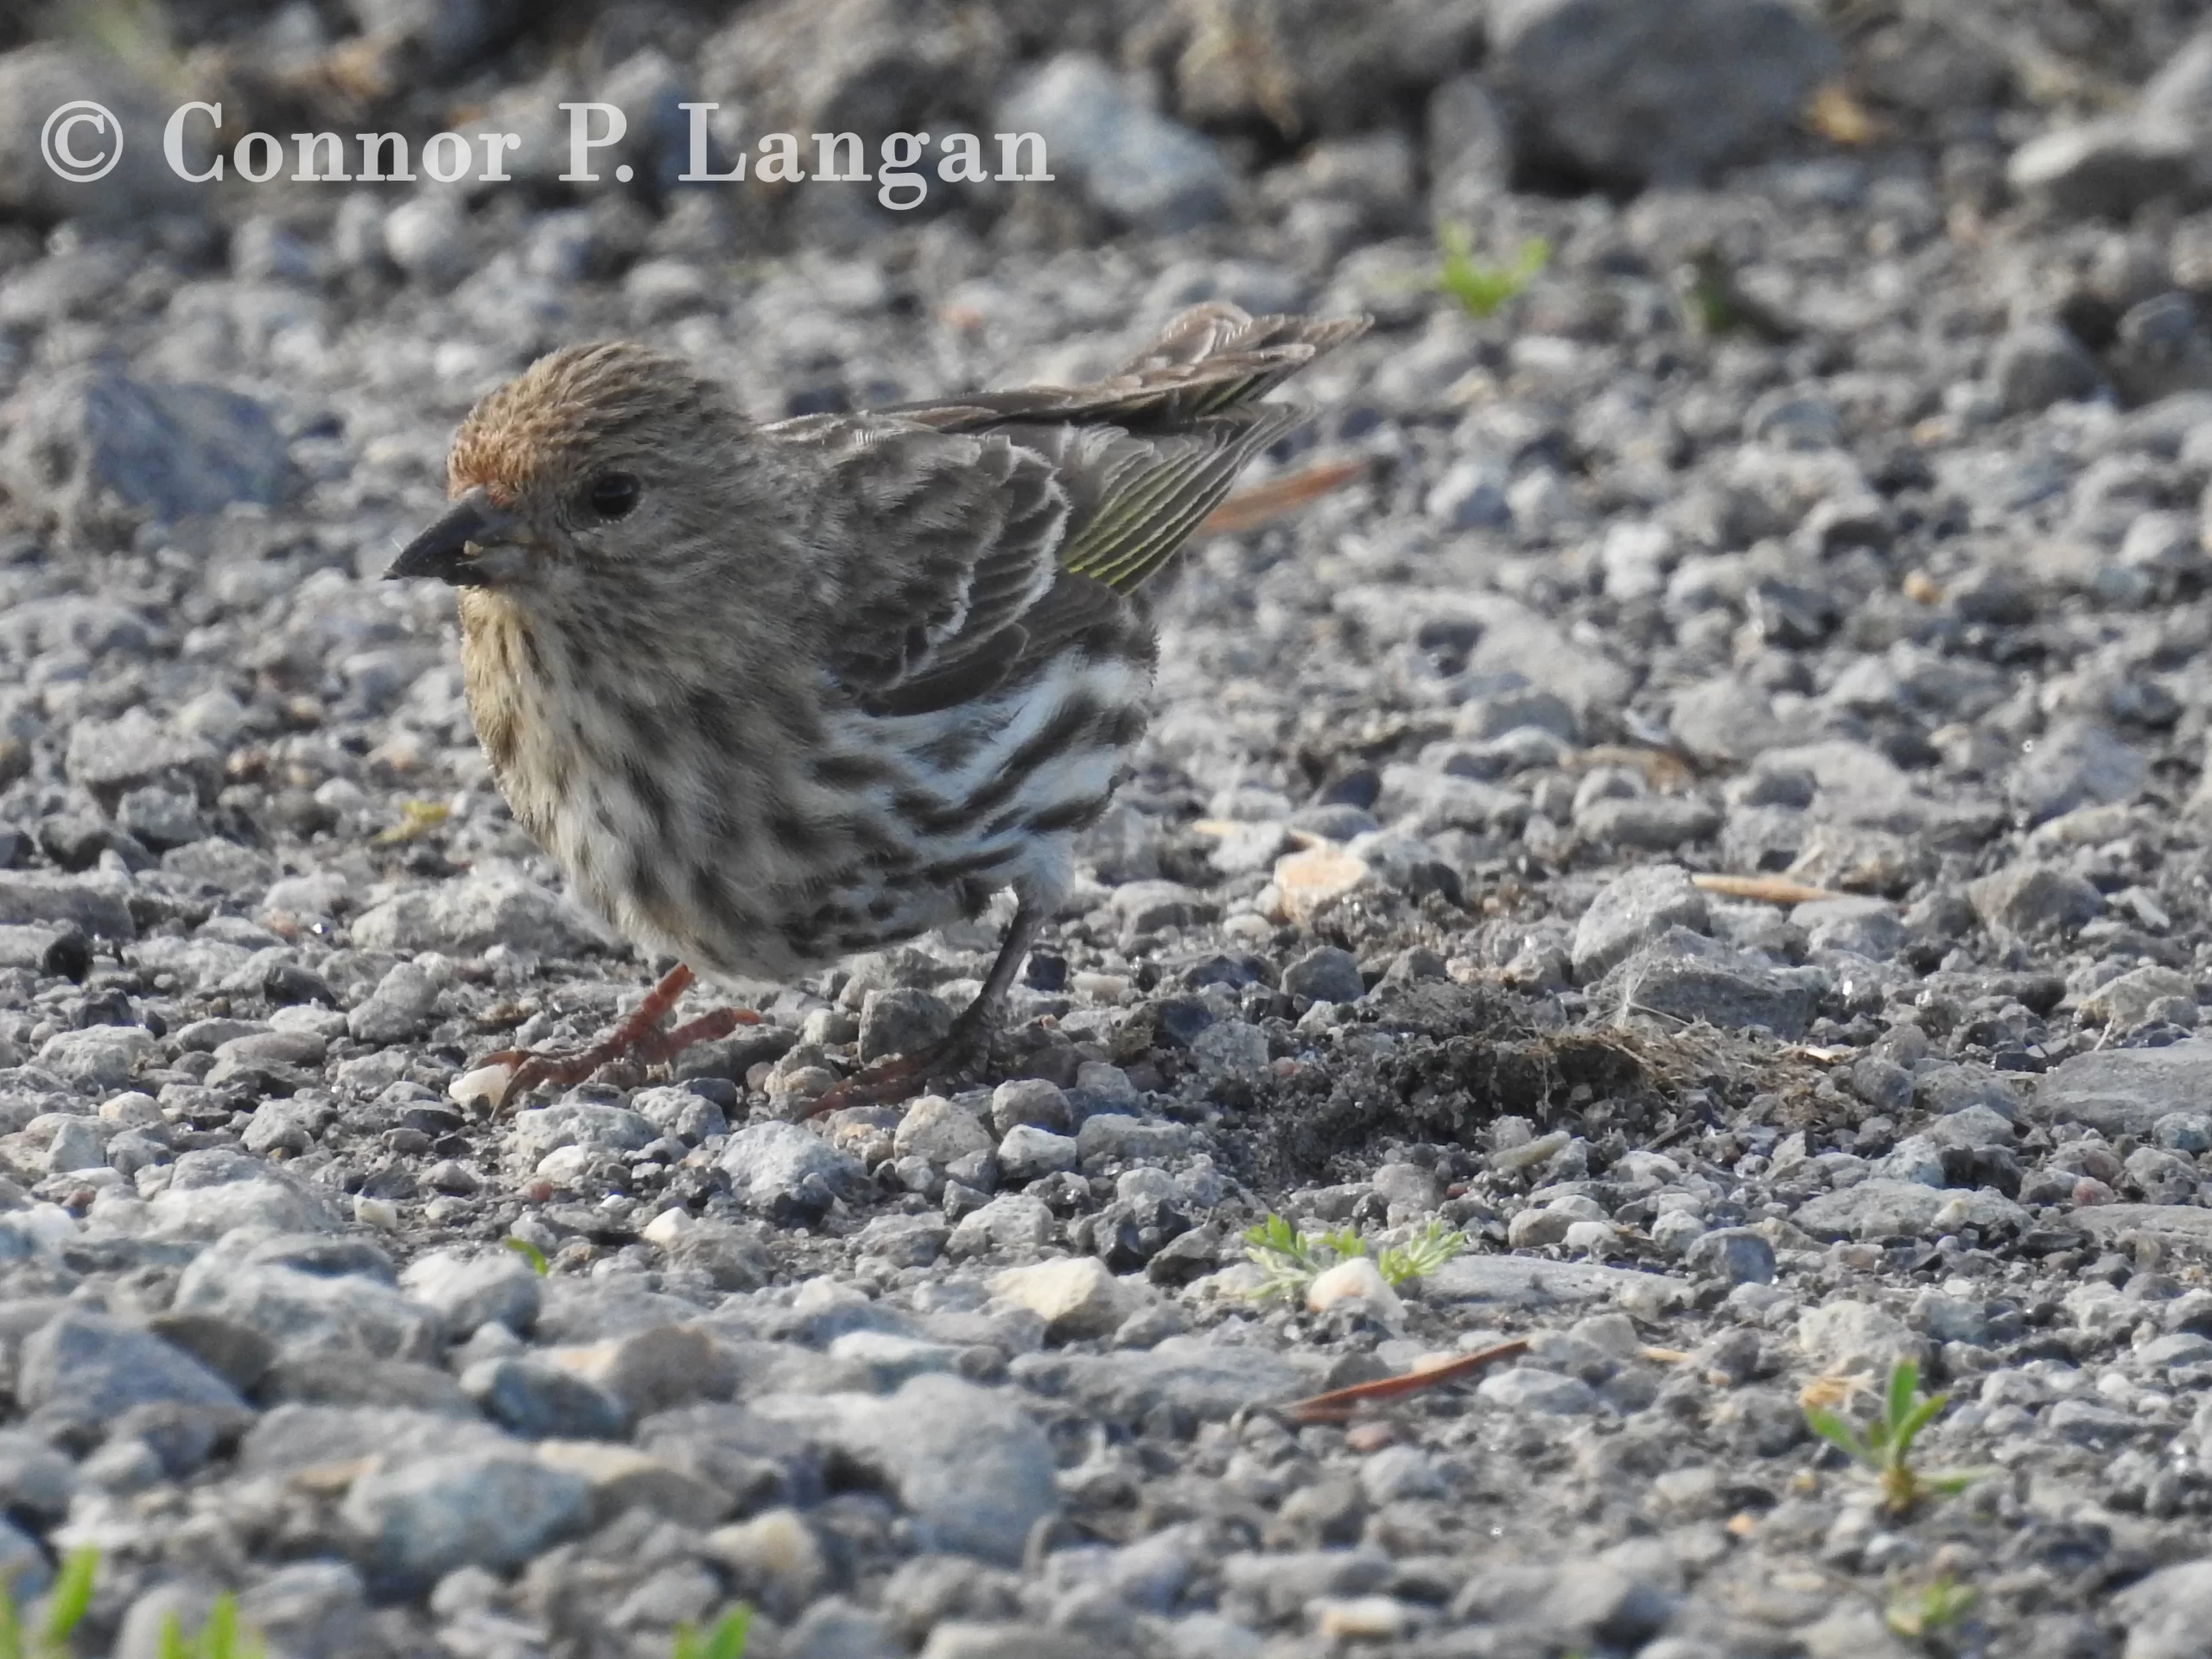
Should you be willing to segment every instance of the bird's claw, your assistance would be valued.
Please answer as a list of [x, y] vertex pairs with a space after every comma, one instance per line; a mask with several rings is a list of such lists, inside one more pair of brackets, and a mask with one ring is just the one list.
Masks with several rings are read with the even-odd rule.
[[565, 1089], [588, 1079], [604, 1066], [621, 1058], [634, 1058], [647, 1065], [666, 1062], [695, 1044], [719, 1039], [741, 1025], [759, 1023], [762, 1016], [750, 1008], [722, 1007], [665, 1031], [658, 1027], [693, 978], [690, 969], [680, 964], [658, 983], [636, 1010], [599, 1042], [571, 1053], [551, 1053], [524, 1050], [503, 1050], [481, 1058], [469, 1075], [497, 1066], [506, 1067], [511, 1074], [494, 1106], [520, 1098], [545, 1084]]
[[804, 1116], [811, 1118], [850, 1106], [899, 1104], [933, 1086], [962, 1086], [979, 1081], [989, 1065], [994, 1032], [987, 1028], [962, 1029], [957, 1023], [953, 1032], [940, 1042], [911, 1055], [899, 1055], [880, 1060], [834, 1086], [809, 1104]]

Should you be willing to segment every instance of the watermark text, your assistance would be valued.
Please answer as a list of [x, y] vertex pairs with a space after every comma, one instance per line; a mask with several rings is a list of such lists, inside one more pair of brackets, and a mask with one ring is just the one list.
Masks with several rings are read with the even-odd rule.
[[[952, 184], [1053, 182], [1045, 138], [1033, 131], [977, 134], [904, 131], [886, 134], [876, 146], [874, 168], [858, 133], [764, 133], [748, 148], [717, 149], [709, 123], [720, 106], [709, 101], [679, 104], [689, 118], [687, 164], [677, 183], [724, 184], [747, 181], [766, 184], [874, 183], [880, 205], [902, 213], [923, 205], [932, 179]], [[415, 148], [402, 132], [245, 132], [226, 150], [192, 151], [222, 131], [223, 105], [195, 99], [176, 106], [162, 128], [161, 154], [175, 175], [195, 185], [233, 177], [257, 186], [282, 178], [299, 183], [512, 182], [506, 162], [525, 144], [518, 133], [478, 129], [434, 133]], [[90, 183], [105, 176], [120, 160], [125, 137], [116, 114], [91, 100], [73, 100], [51, 111], [41, 131], [41, 154], [51, 171], [72, 182]], [[626, 112], [609, 102], [577, 101], [558, 105], [567, 115], [566, 169], [557, 176], [564, 183], [599, 183], [597, 153], [620, 146], [630, 130]], [[635, 168], [625, 161], [611, 168], [616, 182], [632, 182]]]

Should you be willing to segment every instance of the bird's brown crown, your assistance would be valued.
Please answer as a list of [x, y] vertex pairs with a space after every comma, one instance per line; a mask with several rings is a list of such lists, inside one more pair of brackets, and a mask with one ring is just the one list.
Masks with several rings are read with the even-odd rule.
[[650, 449], [656, 435], [698, 435], [705, 422], [733, 416], [721, 392], [682, 359], [632, 342], [608, 342], [565, 348], [537, 360], [520, 375], [487, 395], [472, 410], [457, 434], [448, 457], [448, 491], [454, 497], [480, 486], [498, 505], [512, 505], [543, 481], [564, 480], [589, 458], [616, 449]]

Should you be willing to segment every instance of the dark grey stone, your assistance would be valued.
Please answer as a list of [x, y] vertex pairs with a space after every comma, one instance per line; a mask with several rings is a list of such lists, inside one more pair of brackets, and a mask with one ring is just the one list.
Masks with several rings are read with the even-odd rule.
[[374, 1585], [418, 1594], [437, 1578], [465, 1565], [505, 1572], [520, 1567], [552, 1542], [588, 1522], [591, 1489], [583, 1476], [543, 1465], [518, 1452], [486, 1451], [428, 1457], [364, 1475], [353, 1482], [340, 1510], [354, 1538], [357, 1560]]
[[1693, 1241], [1682, 1256], [1686, 1268], [1701, 1276], [1719, 1278], [1732, 1285], [1748, 1283], [1765, 1284], [1772, 1282], [1776, 1266], [1775, 1250], [1766, 1239], [1749, 1228], [1725, 1228], [1710, 1230]]
[[997, 111], [1000, 130], [1042, 134], [1052, 171], [1077, 183], [1097, 207], [1117, 220], [1160, 234], [1185, 231], [1221, 218], [1230, 210], [1232, 181], [1218, 150], [1205, 137], [1136, 101], [1109, 66], [1087, 54], [1070, 53], [1054, 58], [1016, 86]]
[[111, 1419], [138, 1405], [162, 1403], [243, 1408], [245, 1402], [228, 1382], [190, 1355], [145, 1331], [97, 1313], [70, 1312], [59, 1314], [33, 1334], [23, 1347], [16, 1388], [17, 1398], [30, 1410], [55, 1406], [93, 1421]]
[[1287, 995], [1306, 996], [1316, 1001], [1350, 1003], [1359, 1001], [1366, 988], [1356, 959], [1347, 951], [1333, 946], [1318, 946], [1294, 962], [1283, 971], [1282, 989]]
[[1753, 158], [1787, 136], [1815, 87], [1834, 71], [1839, 58], [1834, 44], [1792, 9], [1774, 0], [1699, 0], [1690, 4], [1655, 9], [1634, 0], [1516, 0], [1492, 16], [1491, 69], [1528, 152], [1599, 178], [1630, 184], [1690, 182], [1727, 163]]
[[286, 446], [268, 410], [251, 397], [213, 385], [155, 384], [134, 378], [112, 365], [72, 371], [35, 392], [0, 453], [0, 465], [17, 496], [54, 514], [72, 536], [96, 534], [141, 515], [168, 523], [241, 502], [273, 506], [283, 502], [296, 486]]
[[620, 1401], [574, 1372], [550, 1362], [524, 1355], [480, 1361], [461, 1375], [460, 1387], [493, 1419], [524, 1439], [620, 1439], [625, 1427], [625, 1411]]

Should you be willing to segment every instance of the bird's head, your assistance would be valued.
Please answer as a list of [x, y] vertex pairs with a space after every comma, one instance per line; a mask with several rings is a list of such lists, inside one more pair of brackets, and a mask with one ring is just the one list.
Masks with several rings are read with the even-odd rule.
[[460, 588], [497, 590], [518, 598], [602, 591], [607, 582], [645, 577], [670, 551], [694, 543], [728, 505], [728, 481], [745, 423], [726, 394], [677, 358], [635, 344], [613, 343], [568, 348], [547, 356], [480, 401], [462, 423], [448, 456], [448, 510], [407, 545], [385, 573], [387, 578], [433, 578]]

